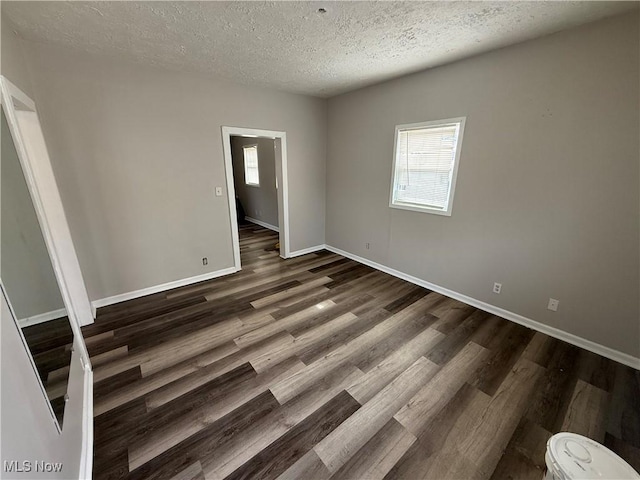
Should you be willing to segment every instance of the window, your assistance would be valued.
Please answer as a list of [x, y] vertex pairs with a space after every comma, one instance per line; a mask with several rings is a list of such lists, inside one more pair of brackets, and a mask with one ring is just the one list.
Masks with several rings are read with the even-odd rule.
[[450, 216], [465, 121], [465, 117], [423, 123], [397, 126], [396, 130], [393, 175], [391, 188], [390, 207], [431, 213]]
[[245, 181], [246, 185], [259, 186], [258, 152], [257, 145], [249, 145], [243, 147], [244, 161], [245, 177]]

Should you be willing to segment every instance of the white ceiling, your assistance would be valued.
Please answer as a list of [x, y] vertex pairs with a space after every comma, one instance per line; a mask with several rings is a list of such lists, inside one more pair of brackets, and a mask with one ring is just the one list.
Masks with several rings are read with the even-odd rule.
[[[150, 2], [62, 2], [2, 1], [2, 12], [12, 20], [21, 36], [28, 40], [58, 44], [89, 53], [119, 57], [143, 64], [179, 70], [202, 72], [235, 82], [324, 97], [335, 95], [367, 85], [564, 29], [637, 8], [638, 2], [527, 2], [444, 2], [372, 2], [315, 1], [277, 2], [192, 2], [172, 1]], [[318, 8], [325, 8], [327, 13], [319, 13]]]

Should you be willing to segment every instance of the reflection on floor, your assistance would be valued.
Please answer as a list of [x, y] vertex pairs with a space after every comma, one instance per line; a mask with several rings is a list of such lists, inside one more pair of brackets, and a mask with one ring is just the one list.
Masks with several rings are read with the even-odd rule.
[[35, 362], [39, 374], [60, 425], [62, 424], [65, 403], [64, 398], [67, 391], [67, 387], [73, 339], [73, 334], [67, 317], [61, 318], [22, 328], [23, 333]]
[[218, 478], [275, 478], [308, 479], [341, 478], [514, 478], [539, 480], [543, 476], [545, 443], [552, 433], [562, 430], [584, 434], [607, 445], [640, 469], [640, 372], [326, 251], [283, 261], [272, 248], [278, 236], [265, 229], [249, 226], [241, 228], [242, 271], [236, 274], [100, 309], [96, 324], [83, 328], [95, 369], [95, 478], [185, 479]]

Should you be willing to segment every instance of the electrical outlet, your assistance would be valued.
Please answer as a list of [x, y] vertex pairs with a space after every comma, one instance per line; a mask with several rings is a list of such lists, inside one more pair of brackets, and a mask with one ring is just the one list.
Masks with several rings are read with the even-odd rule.
[[501, 292], [502, 284], [500, 283], [494, 283], [493, 289], [493, 293], [498, 294], [502, 293]]
[[548, 310], [554, 311], [554, 312], [558, 310], [559, 302], [559, 300], [551, 298], [549, 298], [548, 304], [547, 309], [548, 307]]
[[208, 259], [207, 257], [203, 257], [202, 259], [202, 263], [204, 266], [208, 265]]
[[365, 243], [365, 247], [367, 250], [370, 249], [370, 243], [366, 242], [368, 243]]

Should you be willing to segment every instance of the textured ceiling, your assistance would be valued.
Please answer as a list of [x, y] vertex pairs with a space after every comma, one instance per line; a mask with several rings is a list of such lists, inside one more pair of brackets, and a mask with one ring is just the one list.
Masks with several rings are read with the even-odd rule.
[[189, 2], [173, 1], [151, 2], [64, 2], [2, 1], [2, 12], [12, 20], [21, 36], [28, 40], [58, 44], [94, 54], [117, 56], [135, 62], [167, 68], [203, 72], [232, 81], [293, 92], [327, 97], [370, 84], [613, 15], [639, 7], [637, 2], [342, 2]]

